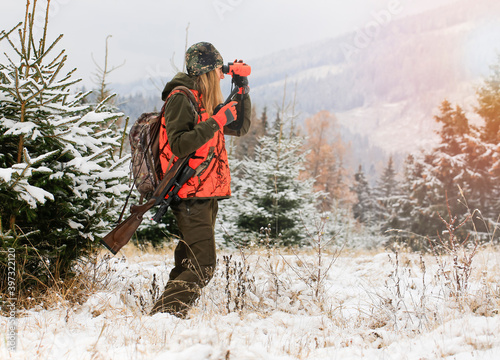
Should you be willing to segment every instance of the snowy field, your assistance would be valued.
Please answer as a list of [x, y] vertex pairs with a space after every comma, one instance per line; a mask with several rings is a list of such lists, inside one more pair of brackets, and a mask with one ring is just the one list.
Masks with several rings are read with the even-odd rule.
[[61, 298], [17, 315], [17, 350], [10, 352], [6, 344], [7, 317], [0, 317], [2, 340], [0, 344], [0, 359], [166, 359], [173, 360], [280, 359], [500, 359], [500, 317], [498, 313], [500, 302], [500, 250], [484, 249], [474, 256], [471, 270], [453, 266], [450, 258], [405, 253], [344, 251], [318, 254], [311, 250], [297, 253], [274, 250], [245, 250], [245, 254], [220, 251], [218, 271], [186, 321], [164, 314], [149, 316], [143, 312], [152, 306], [153, 298], [160, 294], [172, 264], [172, 251], [142, 252], [128, 244], [123, 252], [112, 258], [102, 255], [96, 264], [86, 266], [82, 275], [89, 281], [91, 293], [76, 303]]

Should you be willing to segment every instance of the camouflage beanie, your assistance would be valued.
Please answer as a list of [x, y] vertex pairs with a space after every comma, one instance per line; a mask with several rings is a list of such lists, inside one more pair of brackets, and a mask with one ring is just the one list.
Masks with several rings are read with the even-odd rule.
[[210, 72], [218, 67], [223, 65], [223, 61], [222, 57], [215, 47], [211, 44], [207, 42], [200, 42], [191, 46], [186, 52], [185, 58], [187, 71], [189, 75], [199, 75]]

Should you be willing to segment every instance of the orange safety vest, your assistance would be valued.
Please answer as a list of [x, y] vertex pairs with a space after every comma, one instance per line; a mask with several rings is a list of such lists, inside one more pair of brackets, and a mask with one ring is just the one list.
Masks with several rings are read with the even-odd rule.
[[[223, 198], [231, 196], [230, 181], [230, 173], [226, 149], [223, 129], [219, 129], [209, 141], [200, 147], [189, 161], [190, 167], [201, 171], [182, 186], [177, 195], [182, 199], [189, 198], [207, 198], [218, 197]], [[166, 130], [166, 122], [164, 112], [162, 115], [159, 141], [160, 151], [160, 161], [164, 175], [168, 169], [172, 156], [174, 156], [173, 164], [179, 158], [173, 154], [169, 145]], [[201, 106], [197, 90], [191, 90], [198, 102], [199, 111], [198, 114], [198, 123], [202, 121], [207, 121], [209, 117], [205, 110]], [[183, 90], [174, 90], [169, 95], [166, 101], [174, 94]]]

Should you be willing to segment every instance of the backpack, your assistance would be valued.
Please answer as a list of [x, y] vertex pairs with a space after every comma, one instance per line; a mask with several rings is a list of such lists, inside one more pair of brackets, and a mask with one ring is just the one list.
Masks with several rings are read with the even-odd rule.
[[[141, 196], [140, 203], [145, 199], [149, 199], [157, 187], [163, 177], [163, 173], [160, 161], [160, 155], [163, 149], [159, 149], [159, 137], [162, 117], [168, 100], [167, 98], [160, 112], [151, 112], [141, 114], [131, 128], [129, 135], [129, 140], [131, 148], [131, 157], [130, 168], [134, 180], [134, 184]], [[197, 108], [198, 104], [196, 99], [192, 92], [185, 86], [177, 86], [170, 92], [169, 98], [173, 93], [182, 92], [188, 96], [193, 106], [194, 113], [197, 115]]]

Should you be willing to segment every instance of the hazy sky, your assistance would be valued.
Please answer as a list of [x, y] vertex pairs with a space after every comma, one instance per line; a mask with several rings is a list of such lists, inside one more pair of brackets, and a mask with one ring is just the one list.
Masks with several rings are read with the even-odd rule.
[[[49, 31], [53, 38], [60, 33], [65, 34], [58, 48], [66, 48], [69, 57], [68, 66], [78, 68], [77, 75], [87, 84], [91, 84], [91, 73], [95, 71], [92, 56], [102, 65], [106, 36], [112, 35], [109, 41], [109, 63], [113, 65], [126, 64], [112, 74], [111, 81], [116, 83], [167, 75], [173, 71], [171, 60], [181, 68], [186, 39], [186, 29], [189, 24], [188, 45], [202, 40], [212, 42], [222, 54], [226, 62], [239, 57], [248, 61], [282, 49], [320, 40], [361, 28], [383, 14], [390, 14], [391, 18], [401, 17], [457, 0], [310, 0], [304, 1], [280, 0], [51, 0]], [[19, 21], [23, 20], [26, 2], [22, 0], [0, 0], [0, 29], [9, 29]], [[38, 0], [39, 8], [36, 23], [40, 28], [47, 0]], [[0, 47], [2, 54], [7, 44], [2, 40]]]

